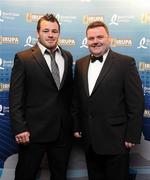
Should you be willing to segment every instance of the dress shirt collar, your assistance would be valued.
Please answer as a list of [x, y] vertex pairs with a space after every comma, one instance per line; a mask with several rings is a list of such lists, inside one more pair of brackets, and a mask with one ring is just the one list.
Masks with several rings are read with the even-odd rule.
[[[39, 42], [37, 43], [43, 55], [44, 55], [46, 50], [50, 51], [48, 49]], [[57, 52], [61, 54], [61, 50], [60, 50], [59, 46], [57, 46], [54, 51], [57, 49]]]

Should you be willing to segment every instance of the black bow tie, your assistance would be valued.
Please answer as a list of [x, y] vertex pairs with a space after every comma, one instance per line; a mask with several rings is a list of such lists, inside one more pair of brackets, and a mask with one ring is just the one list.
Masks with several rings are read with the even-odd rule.
[[103, 56], [95, 57], [94, 55], [90, 55], [91, 62], [93, 63], [97, 60], [101, 62], [103, 61]]

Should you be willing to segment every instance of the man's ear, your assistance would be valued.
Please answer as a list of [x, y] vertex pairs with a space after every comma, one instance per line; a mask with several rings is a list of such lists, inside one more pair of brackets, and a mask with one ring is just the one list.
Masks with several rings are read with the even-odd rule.
[[36, 32], [36, 34], [37, 40], [39, 38], [39, 34], [37, 30]]

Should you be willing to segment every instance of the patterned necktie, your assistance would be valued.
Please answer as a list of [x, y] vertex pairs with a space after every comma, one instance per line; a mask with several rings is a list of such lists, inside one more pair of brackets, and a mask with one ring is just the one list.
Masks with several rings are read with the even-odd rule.
[[91, 61], [93, 63], [98, 60], [98, 61], [102, 62], [103, 60], [103, 56], [95, 57], [94, 55], [90, 55]]
[[51, 59], [51, 69], [52, 75], [54, 79], [58, 89], [59, 89], [60, 85], [60, 80], [59, 69], [55, 59], [55, 52], [57, 51], [53, 52], [53, 53], [46, 50], [46, 54], [47, 53], [50, 55]]

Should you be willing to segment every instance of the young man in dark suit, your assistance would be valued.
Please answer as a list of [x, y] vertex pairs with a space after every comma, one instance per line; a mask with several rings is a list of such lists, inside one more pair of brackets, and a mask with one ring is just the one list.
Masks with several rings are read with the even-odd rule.
[[142, 123], [144, 100], [141, 81], [137, 70], [134, 58], [114, 52], [110, 49], [111, 40], [107, 26], [103, 22], [97, 21], [90, 24], [89, 25], [86, 30], [87, 42], [88, 47], [91, 54], [82, 58], [76, 62], [75, 71], [75, 79], [73, 100], [72, 115], [74, 122], [74, 136], [77, 138], [81, 138], [85, 147], [85, 152], [88, 172], [89, 180], [128, 180], [129, 162], [129, 153], [130, 149], [140, 142], [142, 127]]
[[51, 176], [50, 180], [66, 180], [66, 175], [67, 167], [71, 146], [71, 142], [72, 124], [70, 116], [70, 107], [72, 92], [72, 61], [73, 61], [71, 53], [63, 49], [57, 45], [60, 33], [60, 26], [58, 20], [51, 14], [47, 14], [40, 18], [37, 24], [37, 34], [38, 42], [34, 47], [18, 53], [15, 56], [13, 69], [12, 70], [10, 86], [10, 113], [13, 131], [15, 135], [16, 141], [19, 145], [19, 157], [15, 173], [15, 180], [35, 180], [40, 164], [45, 153], [47, 153], [49, 167]]

